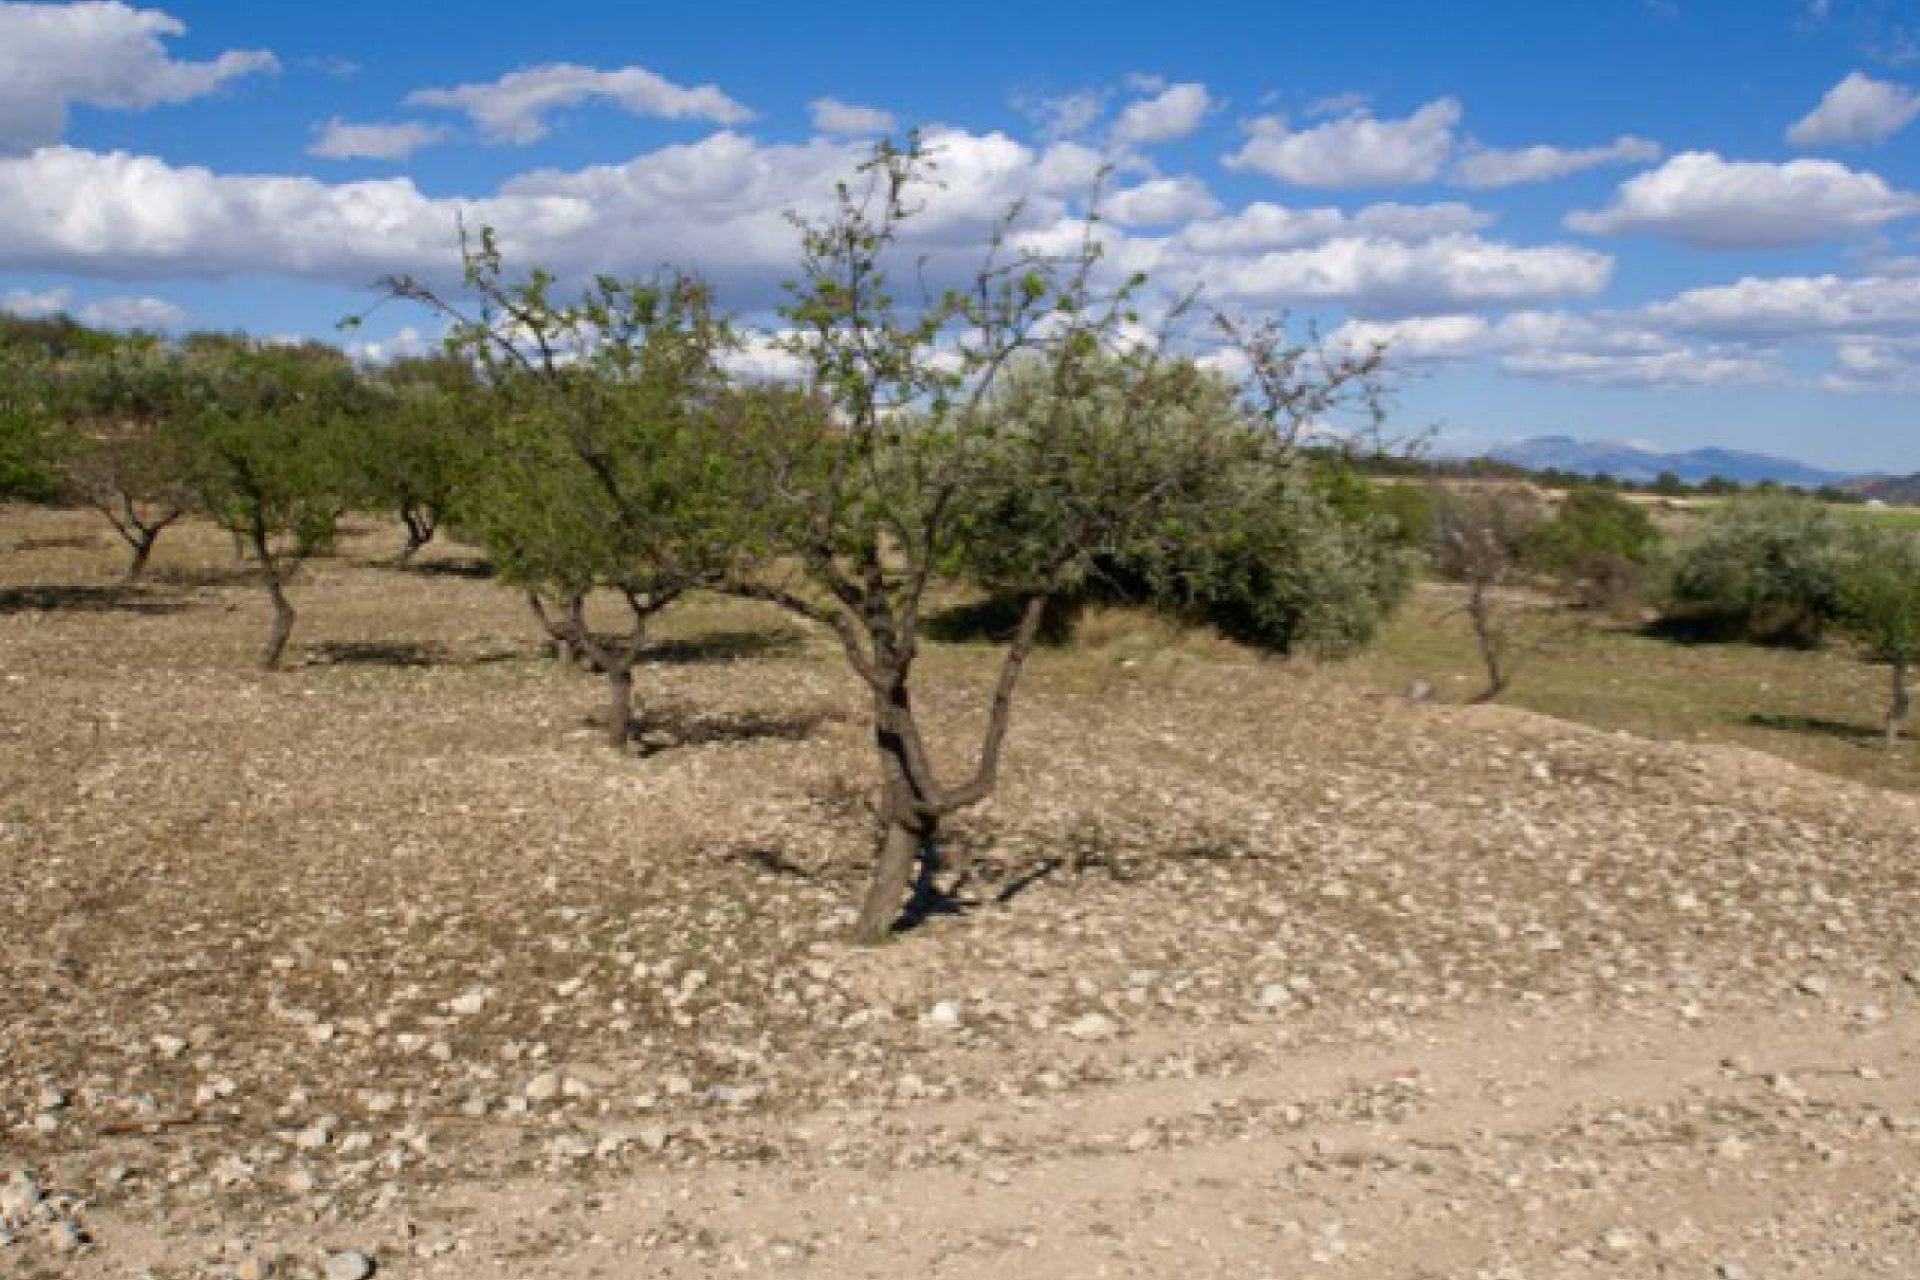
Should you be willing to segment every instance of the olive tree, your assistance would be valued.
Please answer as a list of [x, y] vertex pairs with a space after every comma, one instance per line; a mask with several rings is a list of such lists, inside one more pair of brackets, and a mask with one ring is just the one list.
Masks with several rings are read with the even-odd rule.
[[[705, 285], [689, 275], [667, 273], [654, 280], [595, 279], [574, 302], [556, 301], [553, 277], [536, 270], [520, 281], [507, 278], [492, 234], [484, 231], [467, 246], [464, 290], [451, 295], [412, 277], [389, 280], [390, 294], [424, 305], [450, 323], [449, 350], [478, 372], [480, 387], [465, 434], [466, 461], [459, 497], [459, 529], [485, 547], [501, 579], [528, 592], [536, 613], [556, 640], [603, 672], [608, 680], [607, 735], [610, 746], [627, 745], [633, 721], [633, 673], [655, 615], [686, 593], [735, 570], [746, 545], [721, 438], [730, 410], [720, 359], [730, 338]], [[588, 624], [584, 600], [594, 591], [610, 592], [626, 610], [627, 626], [617, 634], [598, 634]]]
[[1885, 739], [1889, 749], [1896, 744], [1909, 719], [1911, 703], [1909, 686], [1913, 666], [1920, 657], [1920, 535], [1910, 530], [1863, 525], [1849, 530], [1838, 576], [1838, 616], [1841, 627], [1861, 642], [1869, 659], [1889, 667], [1890, 695], [1884, 718]]
[[1844, 544], [1842, 525], [1824, 505], [1808, 499], [1779, 495], [1733, 497], [1713, 512], [1691, 542], [1681, 550], [1674, 565], [1670, 590], [1672, 608], [1679, 616], [1753, 640], [1815, 644], [1838, 611], [1838, 575]]
[[199, 409], [183, 422], [184, 464], [199, 507], [241, 544], [257, 565], [274, 614], [261, 662], [267, 670], [279, 666], [297, 617], [285, 587], [309, 556], [331, 545], [340, 514], [352, 503], [359, 482], [354, 470], [355, 432], [369, 410], [365, 388], [354, 368], [337, 350], [318, 344], [263, 344], [223, 336], [199, 335], [186, 340], [186, 357], [200, 384], [195, 394]]
[[0, 500], [50, 501], [60, 493], [59, 445], [49, 405], [49, 372], [44, 361], [31, 353], [18, 350], [0, 349]]
[[[901, 298], [896, 279], [928, 158], [912, 143], [882, 146], [824, 219], [801, 222], [802, 274], [785, 309], [789, 351], [807, 367], [806, 385], [768, 444], [758, 512], [793, 570], [733, 584], [829, 628], [867, 693], [879, 781], [877, 858], [853, 931], [859, 942], [881, 941], [896, 921], [915, 873], [937, 867], [940, 823], [994, 792], [1020, 678], [1050, 604], [1108, 555], [1146, 563], [1161, 598], [1176, 599], [1183, 581], [1193, 597], [1245, 541], [1284, 543], [1299, 530], [1292, 516], [1312, 501], [1282, 476], [1302, 429], [1369, 388], [1379, 355], [1340, 357], [1285, 342], [1278, 330], [1260, 329], [1238, 344], [1256, 373], [1238, 397], [1142, 329], [1140, 277], [1109, 282], [1093, 217], [1078, 247], [1055, 256], [1021, 251], [1003, 228], [968, 285]], [[988, 693], [982, 734], [957, 780], [940, 771], [915, 699], [924, 608], [937, 575], [968, 570], [1013, 592], [1020, 616]]]

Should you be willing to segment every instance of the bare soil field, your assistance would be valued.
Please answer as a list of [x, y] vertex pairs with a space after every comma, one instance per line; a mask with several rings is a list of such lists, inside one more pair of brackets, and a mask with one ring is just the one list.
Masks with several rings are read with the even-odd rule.
[[[0, 1276], [296, 1277], [1121, 1276], [1525, 1280], [1562, 1277], [1915, 1277], [1920, 1262], [1920, 801], [1732, 746], [1659, 742], [1512, 710], [1405, 703], [1343, 670], [1257, 660], [1210, 642], [1041, 652], [1033, 661], [996, 800], [956, 825], [957, 901], [876, 950], [841, 942], [870, 852], [861, 696], [824, 641], [745, 604], [698, 601], [669, 614], [638, 686], [647, 732], [622, 755], [591, 724], [602, 682], [544, 657], [519, 600], [442, 550], [408, 573], [381, 566], [393, 535], [371, 527], [301, 576], [291, 670], [255, 671], [267, 605], [207, 529], [168, 533], [148, 587], [116, 586], [117, 548], [83, 515], [4, 510], [0, 530]], [[993, 669], [987, 650], [952, 644], [931, 650], [927, 705], [942, 740], [972, 741]]]

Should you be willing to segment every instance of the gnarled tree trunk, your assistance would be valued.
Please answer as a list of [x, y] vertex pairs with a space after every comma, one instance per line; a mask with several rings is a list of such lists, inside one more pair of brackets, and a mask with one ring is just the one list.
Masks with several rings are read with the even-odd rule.
[[262, 667], [267, 670], [277, 670], [291, 636], [297, 615], [285, 592], [282, 571], [273, 554], [270, 538], [263, 519], [256, 513], [251, 522], [247, 539], [259, 563], [262, 576], [274, 613], [267, 644], [262, 655]]

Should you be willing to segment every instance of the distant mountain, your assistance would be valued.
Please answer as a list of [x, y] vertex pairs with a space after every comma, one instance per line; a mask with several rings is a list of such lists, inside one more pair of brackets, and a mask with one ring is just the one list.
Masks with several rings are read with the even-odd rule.
[[1715, 476], [1743, 483], [1773, 482], [1810, 488], [1837, 483], [1847, 478], [1846, 473], [1826, 471], [1799, 462], [1762, 454], [1715, 448], [1670, 453], [1654, 451], [1621, 441], [1584, 441], [1565, 436], [1544, 436], [1499, 446], [1487, 452], [1488, 457], [1534, 470], [1554, 469], [1582, 475], [1606, 475], [1635, 483], [1653, 482], [1661, 472], [1672, 472], [1685, 482], [1697, 483]]
[[1869, 499], [1875, 499], [1897, 506], [1920, 506], [1920, 473], [1907, 476], [1895, 476], [1877, 475], [1858, 477], [1847, 482], [1844, 487]]

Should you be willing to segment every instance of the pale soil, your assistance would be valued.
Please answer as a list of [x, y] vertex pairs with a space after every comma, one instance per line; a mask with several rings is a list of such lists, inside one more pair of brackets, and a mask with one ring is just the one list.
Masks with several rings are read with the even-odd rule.
[[[1504, 710], [1409, 706], [1332, 672], [1247, 660], [1216, 646], [1041, 655], [1019, 710], [1002, 796], [953, 832], [975, 866], [964, 915], [941, 915], [876, 952], [839, 943], [867, 851], [859, 696], [826, 644], [754, 609], [704, 602], [681, 613], [639, 683], [651, 730], [645, 751], [615, 755], [586, 724], [601, 684], [540, 657], [515, 597], [485, 580], [372, 568], [378, 541], [357, 540], [298, 584], [294, 668], [269, 677], [249, 668], [267, 612], [244, 582], [109, 590], [116, 552], [82, 516], [0, 511], [0, 1180], [25, 1169], [47, 1198], [0, 1229], [0, 1276], [316, 1275], [320, 1249], [362, 1249], [391, 1276], [789, 1276], [1912, 1277], [1920, 1265], [1920, 804], [1742, 751], [1655, 744]], [[990, 653], [947, 647], [929, 654], [929, 708], [954, 754], [975, 733]], [[197, 529], [159, 553], [163, 572], [230, 570], [222, 541]], [[92, 1242], [64, 1253], [51, 1232], [69, 1222]], [[92, 586], [58, 597], [19, 583]]]

